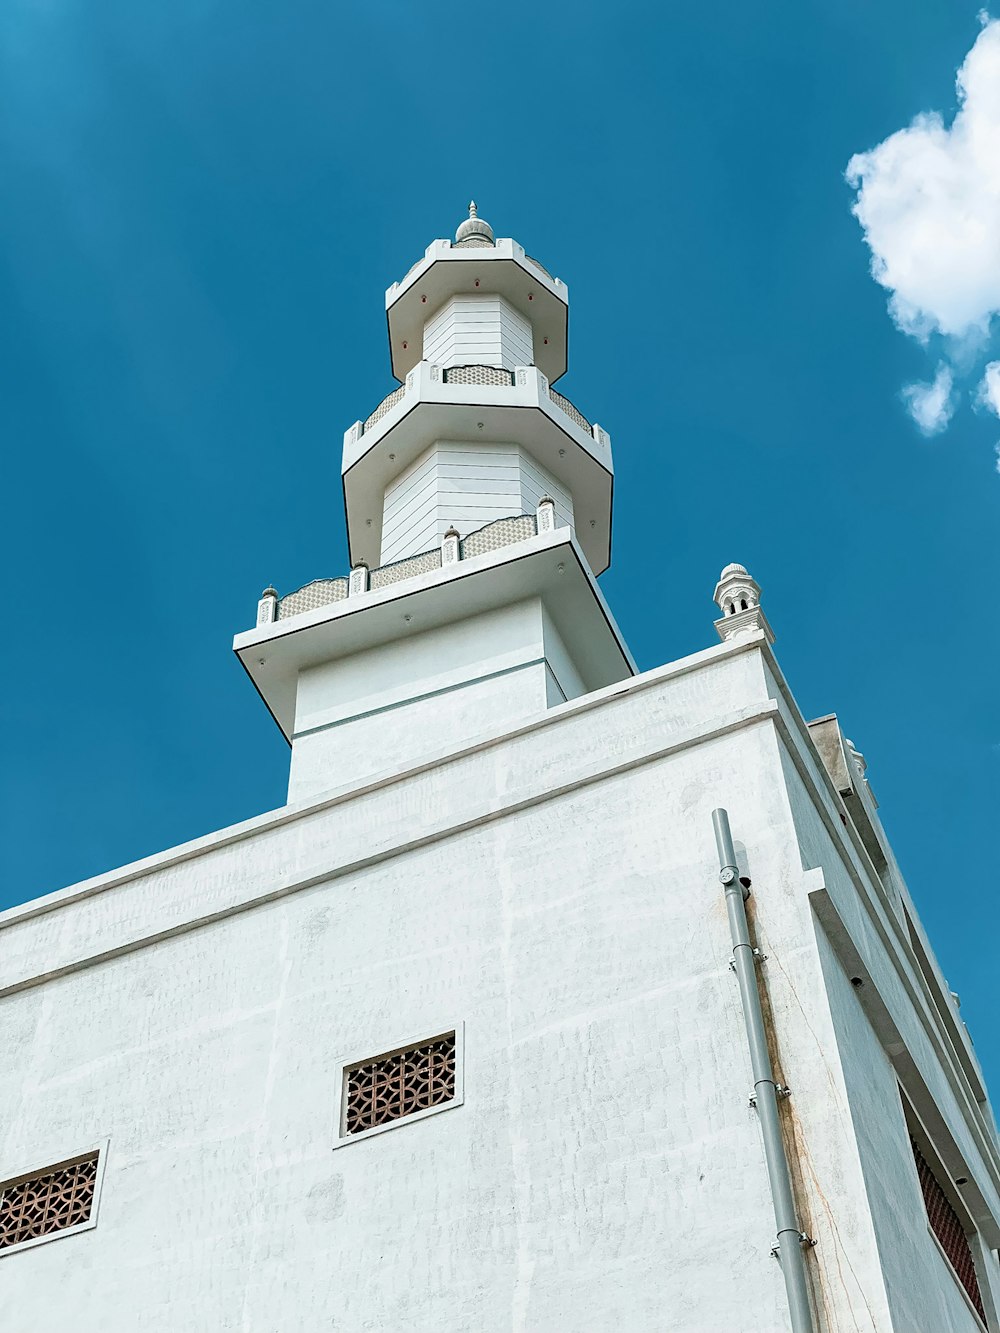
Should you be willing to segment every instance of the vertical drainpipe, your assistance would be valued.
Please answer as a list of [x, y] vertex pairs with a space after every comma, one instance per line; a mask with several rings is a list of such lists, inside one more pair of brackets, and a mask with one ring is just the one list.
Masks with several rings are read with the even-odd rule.
[[798, 1225], [778, 1111], [778, 1092], [771, 1064], [756, 973], [756, 958], [750, 938], [745, 903], [750, 890], [741, 883], [726, 809], [715, 809], [712, 816], [733, 946], [733, 964], [738, 979], [754, 1083], [754, 1099], [760, 1123], [777, 1233], [776, 1251], [781, 1265], [789, 1305], [792, 1333], [815, 1333], [807, 1286], [803, 1247], [809, 1241]]

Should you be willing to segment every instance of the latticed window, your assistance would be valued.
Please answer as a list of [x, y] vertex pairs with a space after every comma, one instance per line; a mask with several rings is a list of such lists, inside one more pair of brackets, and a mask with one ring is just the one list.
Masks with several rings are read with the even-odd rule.
[[75, 1227], [90, 1220], [94, 1204], [99, 1153], [95, 1152], [78, 1161], [0, 1185], [0, 1250]]
[[444, 382], [451, 383], [485, 386], [511, 386], [514, 382], [514, 372], [507, 369], [490, 365], [465, 365], [444, 368]]
[[929, 1223], [965, 1290], [984, 1323], [986, 1319], [972, 1253], [965, 1229], [917, 1144], [911, 1137], [911, 1144]]
[[451, 1101], [456, 1096], [456, 1033], [450, 1033], [350, 1067], [345, 1071], [346, 1086], [344, 1126], [346, 1135], [357, 1134]]

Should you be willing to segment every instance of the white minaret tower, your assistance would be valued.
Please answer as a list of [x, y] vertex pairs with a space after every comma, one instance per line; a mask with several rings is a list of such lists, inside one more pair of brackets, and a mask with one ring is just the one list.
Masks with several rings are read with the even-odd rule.
[[351, 573], [319, 580], [281, 598], [271, 587], [261, 597], [256, 630], [238, 636], [233, 646], [292, 747], [289, 801], [350, 784], [497, 729], [633, 674], [635, 668], [594, 580], [609, 564], [613, 472], [609, 435], [550, 385], [566, 371], [568, 290], [512, 239], [497, 239], [473, 203], [453, 242], [438, 239], [386, 296], [391, 365], [400, 385], [345, 433], [342, 472]]

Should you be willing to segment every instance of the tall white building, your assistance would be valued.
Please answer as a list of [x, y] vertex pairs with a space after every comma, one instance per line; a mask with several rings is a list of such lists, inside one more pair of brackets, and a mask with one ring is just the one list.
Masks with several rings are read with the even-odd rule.
[[0, 915], [0, 1322], [6, 1333], [472, 1331], [968, 1333], [999, 1328], [1000, 1152], [976, 1055], [887, 844], [862, 759], [833, 716], [806, 722], [779, 671], [757, 585], [741, 565], [727, 565], [717, 587], [719, 643], [639, 675], [595, 580], [609, 562], [613, 470], [609, 435], [553, 387], [566, 368], [568, 290], [514, 241], [497, 238], [473, 210], [452, 243], [439, 239], [385, 297], [395, 391], [346, 433], [342, 468], [352, 570], [281, 596], [269, 588], [234, 649], [292, 750], [286, 806]]

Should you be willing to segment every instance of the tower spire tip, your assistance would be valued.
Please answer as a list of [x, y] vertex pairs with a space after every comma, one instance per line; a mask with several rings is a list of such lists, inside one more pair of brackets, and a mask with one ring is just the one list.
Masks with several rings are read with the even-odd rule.
[[455, 244], [494, 245], [494, 237], [492, 229], [486, 222], [478, 217], [478, 209], [475, 200], [470, 200], [468, 218], [461, 223], [456, 234]]

